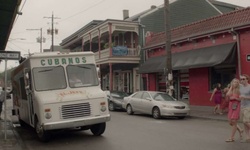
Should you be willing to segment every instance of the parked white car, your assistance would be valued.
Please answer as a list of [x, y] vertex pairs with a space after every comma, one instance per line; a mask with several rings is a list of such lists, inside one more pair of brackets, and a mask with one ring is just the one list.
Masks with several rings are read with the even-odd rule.
[[164, 116], [172, 116], [180, 118], [178, 119], [183, 119], [190, 114], [190, 110], [189, 105], [183, 102], [179, 101], [178, 101], [166, 93], [162, 92], [154, 91], [138, 91], [127, 97], [124, 97], [124, 101], [122, 105], [122, 106], [127, 112], [127, 114], [131, 115], [135, 112], [137, 112], [151, 115], [156, 119], [160, 118]]

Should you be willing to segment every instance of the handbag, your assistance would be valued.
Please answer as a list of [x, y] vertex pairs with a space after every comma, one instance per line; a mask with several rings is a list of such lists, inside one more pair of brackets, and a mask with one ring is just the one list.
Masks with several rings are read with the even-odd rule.
[[238, 104], [237, 103], [233, 103], [232, 106], [233, 111], [234, 110], [237, 109]]

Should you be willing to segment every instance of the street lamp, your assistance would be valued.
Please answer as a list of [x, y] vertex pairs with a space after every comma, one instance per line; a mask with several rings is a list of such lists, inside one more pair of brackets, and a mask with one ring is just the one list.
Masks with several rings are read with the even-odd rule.
[[19, 40], [27, 40], [24, 38], [13, 38], [15, 39], [9, 38], [8, 41]]
[[38, 29], [27, 29], [25, 30], [35, 31], [39, 30], [40, 32], [40, 38], [38, 38], [37, 42], [40, 43], [40, 51], [42, 54], [42, 43], [46, 42], [45, 41], [45, 38], [43, 38], [42, 33], [42, 28]]

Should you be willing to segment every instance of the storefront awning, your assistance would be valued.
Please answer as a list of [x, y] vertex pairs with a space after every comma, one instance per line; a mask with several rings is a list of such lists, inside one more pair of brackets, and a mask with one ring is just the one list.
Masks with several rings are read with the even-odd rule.
[[166, 58], [166, 56], [161, 56], [159, 57], [154, 57], [149, 59], [141, 66], [140, 67], [138, 72], [141, 73], [152, 73], [157, 72], [161, 72], [164, 70], [162, 70], [163, 68], [160, 69], [159, 67], [160, 67], [162, 63]]
[[[226, 64], [232, 63], [235, 58], [233, 54], [235, 51], [235, 43], [232, 43], [228, 44], [219, 45], [211, 47], [210, 47], [192, 50], [172, 54], [172, 66], [173, 70], [177, 70], [194, 68], [209, 67], [218, 65], [224, 63], [228, 63]], [[162, 56], [160, 57], [152, 58], [147, 60], [139, 69], [138, 73], [148, 73], [159, 72], [163, 72], [166, 65], [166, 56]]]

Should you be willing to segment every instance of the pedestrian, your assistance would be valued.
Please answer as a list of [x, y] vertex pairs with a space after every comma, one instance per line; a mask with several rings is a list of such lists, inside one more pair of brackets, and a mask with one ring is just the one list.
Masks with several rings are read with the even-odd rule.
[[70, 77], [69, 81], [70, 87], [79, 87], [83, 85], [82, 81], [74, 74], [73, 73]]
[[[250, 84], [248, 83], [249, 79], [249, 76], [245, 74], [243, 74], [240, 78], [241, 82], [240, 89], [241, 108], [241, 116], [244, 126], [246, 137], [245, 142], [250, 142]], [[243, 139], [242, 142], [244, 142]]]
[[217, 109], [219, 111], [218, 113], [221, 114], [222, 114], [222, 111], [220, 110], [220, 106], [222, 102], [222, 93], [221, 84], [219, 83], [217, 83], [215, 88], [214, 89], [210, 98], [210, 102], [211, 101], [214, 99], [215, 106], [214, 109], [214, 114], [218, 114], [217, 113]]
[[228, 111], [229, 103], [229, 97], [227, 96], [226, 95], [229, 90], [230, 86], [230, 84], [228, 84], [223, 90], [222, 98], [222, 102], [221, 107], [222, 114], [227, 112]]
[[232, 80], [231, 85], [226, 95], [227, 96], [229, 97], [229, 101], [228, 118], [229, 123], [232, 127], [232, 129], [230, 138], [225, 141], [228, 142], [234, 142], [234, 137], [237, 129], [240, 135], [241, 140], [242, 139], [242, 135], [243, 131], [238, 124], [238, 122], [240, 114], [240, 81], [236, 78]]
[[[1, 92], [0, 93], [0, 120], [2, 120], [1, 116], [3, 104], [5, 100], [5, 93], [8, 94], [10, 94], [6, 92], [4, 87], [3, 87]], [[6, 96], [7, 96], [7, 95], [6, 94]]]

